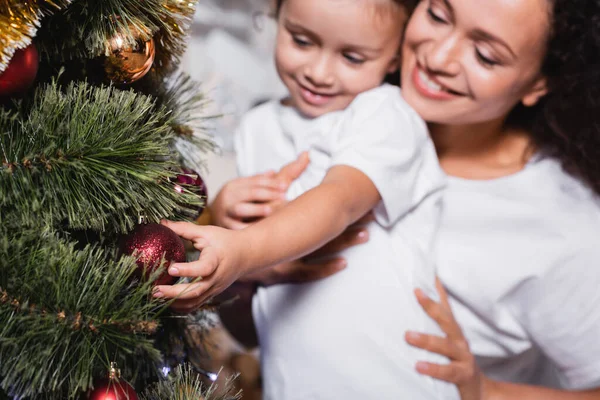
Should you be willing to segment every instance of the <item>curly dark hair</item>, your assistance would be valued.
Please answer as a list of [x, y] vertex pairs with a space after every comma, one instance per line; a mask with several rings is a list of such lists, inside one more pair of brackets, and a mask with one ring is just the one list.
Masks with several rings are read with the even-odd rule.
[[551, 6], [551, 30], [545, 57], [542, 66], [542, 74], [546, 77], [549, 91], [536, 106], [530, 109], [519, 107], [513, 111], [512, 117], [530, 131], [540, 151], [559, 160], [565, 170], [581, 179], [591, 187], [596, 193], [600, 195], [600, 0], [547, 0]]

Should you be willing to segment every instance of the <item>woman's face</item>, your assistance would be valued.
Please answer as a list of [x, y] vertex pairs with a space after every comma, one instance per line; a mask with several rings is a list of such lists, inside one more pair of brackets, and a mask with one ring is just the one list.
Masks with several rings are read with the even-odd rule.
[[549, 33], [550, 0], [422, 0], [410, 20], [405, 34], [402, 55], [402, 85], [403, 95], [409, 104], [428, 122], [456, 125], [480, 123], [503, 118], [520, 102], [528, 106], [534, 105], [546, 92], [545, 82], [540, 72]]

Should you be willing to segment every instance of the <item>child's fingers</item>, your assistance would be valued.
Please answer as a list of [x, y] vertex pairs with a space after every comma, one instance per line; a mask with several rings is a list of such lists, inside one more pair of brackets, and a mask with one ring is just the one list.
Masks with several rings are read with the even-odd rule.
[[169, 275], [177, 277], [189, 277], [194, 278], [201, 277], [205, 278], [213, 274], [219, 265], [219, 260], [214, 249], [208, 247], [201, 251], [199, 260], [187, 263], [176, 263], [171, 265], [168, 269]]
[[175, 232], [179, 236], [185, 239], [193, 240], [201, 236], [201, 233], [204, 228], [198, 225], [194, 224], [190, 222], [177, 222], [166, 220], [162, 220], [161, 224], [169, 228]]
[[239, 203], [233, 206], [229, 214], [233, 218], [237, 219], [260, 218], [265, 217], [273, 213], [273, 208], [268, 204], [243, 203]]
[[270, 201], [279, 200], [285, 198], [285, 192], [281, 190], [277, 189], [258, 187], [248, 187], [239, 193], [240, 199], [237, 203], [242, 202], [266, 202]]
[[310, 161], [309, 157], [307, 152], [303, 152], [296, 160], [286, 165], [277, 173], [277, 177], [288, 183], [288, 184], [299, 178], [304, 171], [307, 167]]
[[187, 284], [165, 285], [160, 285], [155, 287], [153, 296], [157, 298], [164, 298], [182, 300], [189, 300], [196, 299], [201, 296], [210, 287], [210, 283], [201, 281]]
[[258, 175], [248, 178], [248, 182], [253, 186], [261, 187], [263, 188], [281, 191], [287, 189], [287, 185], [283, 185], [280, 179], [277, 179], [276, 174], [272, 171], [269, 172], [271, 173]]

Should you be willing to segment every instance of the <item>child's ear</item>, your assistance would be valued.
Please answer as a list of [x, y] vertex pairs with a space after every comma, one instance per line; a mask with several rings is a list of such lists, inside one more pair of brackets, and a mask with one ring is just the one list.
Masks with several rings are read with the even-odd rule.
[[545, 77], [539, 77], [534, 83], [529, 91], [522, 97], [521, 101], [524, 106], [529, 107], [533, 106], [538, 103], [539, 100], [548, 93], [547, 80]]
[[399, 69], [400, 65], [400, 56], [398, 53], [390, 62], [388, 66], [387, 73], [387, 74], [391, 74], [395, 72]]

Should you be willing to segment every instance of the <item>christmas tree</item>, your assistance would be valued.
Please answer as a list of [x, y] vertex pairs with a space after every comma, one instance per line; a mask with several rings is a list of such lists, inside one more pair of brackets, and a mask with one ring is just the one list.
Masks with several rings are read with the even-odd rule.
[[0, 0], [0, 269], [0, 399], [130, 399], [134, 398], [161, 399], [200, 399], [233, 398], [237, 395], [215, 395], [214, 388], [202, 386], [200, 370], [186, 363], [189, 323], [202, 323], [202, 315], [193, 318], [171, 315], [168, 302], [151, 298], [154, 284], [170, 281], [165, 269], [169, 262], [185, 260], [184, 244], [175, 234], [158, 224], [162, 218], [193, 220], [205, 202], [202, 180], [196, 172], [201, 168], [202, 154], [212, 146], [202, 130], [206, 100], [195, 83], [176, 68], [185, 49], [186, 33], [196, 6], [188, 0]]

